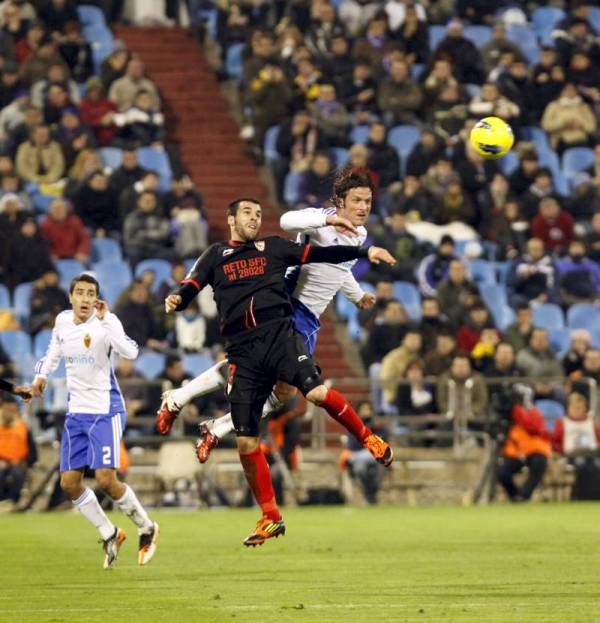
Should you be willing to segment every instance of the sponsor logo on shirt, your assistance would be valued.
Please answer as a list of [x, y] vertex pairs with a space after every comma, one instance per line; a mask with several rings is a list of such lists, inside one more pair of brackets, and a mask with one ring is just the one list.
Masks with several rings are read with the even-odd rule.
[[95, 357], [91, 355], [83, 354], [80, 354], [72, 356], [65, 356], [65, 362], [69, 364], [85, 365], [89, 365], [91, 366], [95, 365], [96, 361]]
[[258, 256], [253, 258], [236, 260], [223, 265], [223, 270], [228, 281], [235, 281], [239, 279], [243, 279], [256, 276], [264, 275], [267, 264], [267, 258], [263, 256]]

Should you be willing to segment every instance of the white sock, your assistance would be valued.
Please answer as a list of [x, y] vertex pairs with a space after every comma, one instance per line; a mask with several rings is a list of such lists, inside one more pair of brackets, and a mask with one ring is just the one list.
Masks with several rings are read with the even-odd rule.
[[225, 380], [220, 372], [223, 367], [227, 365], [227, 359], [216, 364], [181, 387], [172, 392], [172, 400], [181, 408], [195, 397], [209, 393], [225, 385]]
[[[229, 413], [224, 416], [215, 419], [207, 425], [211, 433], [220, 439], [234, 430], [231, 414]], [[280, 408], [283, 403], [278, 399], [274, 392], [272, 392], [264, 404], [262, 411], [262, 418], [265, 418], [273, 412]]]
[[109, 519], [101, 507], [96, 496], [92, 490], [86, 487], [82, 495], [72, 502], [82, 515], [93, 525], [98, 529], [103, 540], [106, 540], [114, 534], [115, 527]]
[[150, 519], [147, 513], [139, 501], [136, 495], [129, 485], [125, 484], [125, 492], [121, 498], [114, 501], [119, 506], [120, 510], [128, 516], [138, 528], [138, 532], [141, 534], [149, 531], [153, 528], [153, 523]]

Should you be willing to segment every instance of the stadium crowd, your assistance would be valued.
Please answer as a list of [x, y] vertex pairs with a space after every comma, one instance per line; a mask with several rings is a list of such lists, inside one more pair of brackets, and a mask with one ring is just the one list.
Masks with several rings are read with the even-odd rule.
[[[336, 306], [368, 369], [375, 413], [410, 415], [449, 412], [449, 387], [468, 387], [468, 413], [476, 418], [487, 413], [509, 377], [533, 379], [536, 404], [545, 418], [532, 434], [546, 437], [557, 419], [555, 449], [561, 448], [560, 425], [576, 410], [574, 395], [586, 401], [586, 419], [593, 407], [589, 381], [600, 382], [600, 145], [597, 138], [600, 105], [600, 9], [590, 1], [520, 2], [385, 0], [220, 0], [187, 3], [219, 47], [222, 78], [235, 80], [245, 117], [241, 133], [255, 159], [271, 168], [279, 202], [289, 208], [326, 205], [336, 167], [349, 163], [370, 175], [377, 189], [370, 225], [371, 239], [398, 258], [396, 267], [357, 265], [356, 276], [379, 298], [374, 310], [362, 313], [340, 298]], [[164, 295], [185, 273], [185, 264], [207, 247], [209, 236], [200, 193], [185, 173], [166, 132], [160, 94], [139, 59], [113, 38], [101, 10], [63, 0], [31, 3], [7, 0], [0, 7], [0, 331], [0, 364], [7, 373], [29, 372], [33, 356], [44, 352], [56, 313], [67, 305], [66, 290], [70, 278], [85, 268], [94, 270], [128, 334], [147, 349], [136, 366], [120, 361], [117, 368], [121, 379], [148, 376], [180, 382], [191, 369], [221, 356], [211, 292], [170, 325], [161, 311]], [[500, 162], [483, 160], [466, 141], [474, 121], [489, 114], [502, 117], [514, 127], [516, 148]], [[134, 414], [155, 408], [133, 385], [128, 398]], [[596, 448], [596, 437], [582, 442]]]

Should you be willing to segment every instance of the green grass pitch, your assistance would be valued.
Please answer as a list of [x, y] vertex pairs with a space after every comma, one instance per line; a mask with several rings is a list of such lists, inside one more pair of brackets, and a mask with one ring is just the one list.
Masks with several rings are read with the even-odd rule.
[[387, 507], [357, 509], [341, 507], [288, 509], [285, 513], [288, 534], [259, 548], [246, 549], [240, 544], [259, 516], [253, 509], [193, 512], [163, 511], [152, 513], [161, 525], [160, 547], [150, 566], [137, 567], [137, 536], [130, 522], [116, 512], [112, 517], [130, 533], [114, 570], [102, 570], [102, 555], [94, 529], [75, 513], [4, 515], [0, 517], [0, 620], [4, 623], [39, 622], [212, 622], [235, 621], [362, 622], [593, 623], [600, 621], [600, 506], [589, 504], [514, 506], [417, 508]]

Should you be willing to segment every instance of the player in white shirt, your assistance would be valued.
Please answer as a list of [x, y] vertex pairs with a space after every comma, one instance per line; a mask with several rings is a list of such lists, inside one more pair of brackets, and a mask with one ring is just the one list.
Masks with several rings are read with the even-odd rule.
[[[322, 209], [309, 208], [302, 210], [290, 211], [282, 215], [280, 225], [286, 231], [296, 233], [299, 240], [317, 246], [348, 245], [361, 246], [368, 235], [364, 226], [371, 209], [373, 191], [370, 181], [345, 169], [338, 177], [334, 185], [334, 207]], [[344, 295], [361, 309], [370, 309], [376, 300], [374, 295], [363, 291], [351, 272], [355, 260], [339, 264], [320, 263], [308, 264], [290, 269], [287, 276], [293, 309], [293, 323], [296, 330], [305, 340], [309, 353], [314, 353], [320, 324], [319, 318], [338, 291], [342, 291]], [[184, 406], [194, 398], [224, 386], [227, 364], [226, 360], [212, 367], [182, 387], [165, 393], [158, 413], [157, 422], [164, 418], [175, 417]], [[200, 424], [200, 440], [197, 445], [198, 459], [204, 464], [220, 438], [234, 430], [231, 414]], [[279, 382], [263, 407], [263, 417], [267, 416], [296, 394], [296, 388]], [[391, 449], [387, 452], [387, 444], [374, 435], [377, 447], [367, 447], [376, 459], [388, 466], [392, 460]]]
[[69, 298], [73, 309], [63, 311], [57, 316], [50, 343], [45, 356], [36, 365], [36, 374], [31, 388], [34, 396], [42, 396], [47, 384], [48, 376], [57, 369], [61, 359], [65, 361], [68, 393], [68, 408], [61, 442], [60, 483], [63, 490], [86, 519], [99, 530], [105, 554], [104, 569], [111, 568], [126, 537], [125, 531], [113, 525], [102, 509], [94, 492], [83, 485], [83, 474], [86, 467], [94, 470], [97, 482], [116, 504], [137, 526], [139, 535], [138, 563], [143, 566], [153, 558], [156, 548], [160, 526], [151, 520], [132, 489], [118, 480], [116, 471], [120, 464], [120, 443], [126, 420], [126, 408], [114, 372], [111, 359], [112, 352], [128, 359], [135, 359], [138, 354], [138, 345], [126, 335], [120, 321], [99, 298], [99, 284], [93, 276], [82, 273], [71, 282]]

